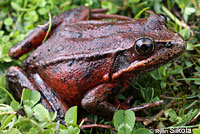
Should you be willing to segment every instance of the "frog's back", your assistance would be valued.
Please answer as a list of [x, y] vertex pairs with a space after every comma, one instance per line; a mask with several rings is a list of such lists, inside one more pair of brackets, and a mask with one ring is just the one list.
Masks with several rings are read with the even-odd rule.
[[70, 105], [80, 105], [83, 95], [89, 90], [104, 82], [103, 76], [110, 73], [110, 68], [114, 60], [114, 56], [116, 52], [123, 51], [133, 45], [130, 40], [126, 37], [128, 32], [132, 29], [128, 27], [124, 28], [120, 27], [120, 23], [131, 23], [129, 22], [103, 22], [94, 21], [90, 22], [82, 22], [70, 25], [58, 27], [56, 30], [47, 41], [36, 49], [23, 63], [23, 67], [27, 70], [35, 70], [35, 72], [31, 71], [31, 73], [37, 73], [47, 85], [53, 89], [55, 89], [56, 93]]
[[[57, 29], [45, 43], [40, 46], [29, 56], [25, 62], [25, 64], [27, 63], [30, 65], [37, 66], [42, 64], [46, 64], [52, 61], [52, 62], [59, 59], [69, 59], [80, 58], [85, 57], [83, 58], [90, 57], [100, 55], [108, 55], [116, 52], [122, 50], [132, 47], [132, 42], [141, 29], [140, 23], [135, 23], [135, 20], [131, 21], [85, 21], [65, 26], [64, 24], [57, 28]], [[138, 28], [133, 29], [133, 25]]]

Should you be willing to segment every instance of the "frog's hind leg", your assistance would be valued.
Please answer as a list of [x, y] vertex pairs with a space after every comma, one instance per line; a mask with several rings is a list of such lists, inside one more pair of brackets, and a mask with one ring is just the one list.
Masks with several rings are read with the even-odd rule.
[[[6, 75], [8, 86], [9, 90], [10, 89], [14, 96], [16, 100], [20, 101], [23, 89], [27, 89], [36, 90], [40, 92], [41, 94], [41, 98], [40, 102], [50, 111], [57, 111], [58, 114], [57, 119], [61, 120], [61, 123], [64, 118], [64, 115], [66, 111], [68, 108], [67, 104], [60, 99], [49, 87], [45, 85], [38, 75], [33, 75], [33, 77], [28, 77], [26, 73], [21, 68], [14, 66], [13, 66], [9, 68]], [[35, 80], [36, 79], [39, 81], [35, 82]]]
[[106, 19], [110, 19], [125, 20], [134, 20], [132, 18], [124, 16], [113, 14], [105, 14], [101, 13], [96, 12], [92, 13], [91, 12], [90, 19], [91, 20], [97, 20]]
[[53, 89], [48, 86], [41, 78], [39, 75], [40, 74], [33, 74], [32, 77], [34, 79], [36, 87], [37, 86], [38, 87], [41, 94], [48, 104], [48, 108], [49, 106], [51, 110], [52, 110], [58, 114], [57, 119], [61, 120], [61, 122], [63, 121], [65, 113], [69, 108], [69, 107], [66, 102], [65, 102], [55, 93]]
[[106, 8], [98, 8], [94, 9], [91, 9], [91, 13], [105, 13], [109, 10]]
[[[41, 44], [45, 37], [49, 28], [49, 22], [46, 22], [46, 23], [36, 28], [30, 33], [28, 35], [25, 39], [20, 42], [12, 47], [9, 52], [9, 56], [13, 58], [13, 59], [17, 59], [27, 52], [29, 52], [37, 47]], [[49, 37], [61, 23], [69, 24], [83, 20], [87, 20], [89, 17], [89, 8], [82, 6], [83, 7], [76, 8], [62, 13], [58, 15], [53, 17], [51, 23], [51, 30], [47, 37]]]
[[107, 8], [103, 8], [101, 9], [92, 9], [90, 10], [90, 14], [89, 19], [92, 20], [97, 20], [106, 19], [110, 19], [125, 20], [134, 20], [132, 18], [120, 15], [112, 14], [102, 14], [105, 13], [109, 10]]

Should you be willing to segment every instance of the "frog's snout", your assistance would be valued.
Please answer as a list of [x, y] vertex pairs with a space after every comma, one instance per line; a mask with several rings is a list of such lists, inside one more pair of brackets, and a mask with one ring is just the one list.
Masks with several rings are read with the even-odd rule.
[[186, 45], [185, 41], [181, 40], [183, 41], [168, 41], [168, 42], [164, 44], [166, 48], [170, 48], [175, 45], [179, 47], [180, 49], [182, 49], [180, 48], [185, 49]]
[[171, 44], [176, 46], [176, 49], [179, 49], [180, 51], [184, 51], [186, 47], [186, 43], [183, 39], [183, 38], [179, 36], [175, 36], [171, 42]]
[[186, 43], [181, 36], [174, 36], [171, 41], [169, 41], [166, 43], [165, 44], [166, 52], [165, 50], [166, 54], [162, 54], [165, 55], [167, 58], [167, 55], [168, 57], [169, 55], [168, 60], [171, 59], [175, 58], [181, 55], [184, 51], [186, 47]]

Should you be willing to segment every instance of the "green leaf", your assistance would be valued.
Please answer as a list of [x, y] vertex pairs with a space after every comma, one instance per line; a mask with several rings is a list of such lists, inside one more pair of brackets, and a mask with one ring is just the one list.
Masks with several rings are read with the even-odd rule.
[[194, 45], [191, 43], [187, 42], [187, 45], [186, 49], [191, 51], [194, 50]]
[[16, 128], [12, 128], [9, 130], [7, 130], [5, 134], [21, 134], [21, 132]]
[[200, 71], [200, 67], [198, 66], [196, 66], [195, 68], [199, 73]]
[[200, 134], [200, 124], [199, 127], [196, 129], [191, 130], [193, 131], [193, 134]]
[[200, 16], [200, 9], [197, 10], [197, 15]]
[[46, 0], [38, 0], [37, 3], [38, 6], [41, 7], [45, 7], [46, 3], [47, 4]]
[[[194, 81], [196, 85], [200, 85], [200, 78], [185, 78], [181, 79], [177, 79], [177, 80], [181, 80]], [[198, 74], [196, 74], [194, 75], [198, 76]]]
[[171, 109], [172, 110], [167, 111], [170, 113], [168, 113], [170, 117], [169, 120], [173, 122], [176, 122], [177, 120], [177, 115], [175, 111]]
[[4, 20], [4, 24], [8, 26], [13, 24], [13, 22], [12, 18], [7, 18]]
[[92, 0], [85, 0], [88, 2], [84, 5], [87, 6], [92, 6], [94, 1]]
[[28, 8], [30, 9], [20, 7], [20, 5], [19, 4], [15, 2], [11, 2], [11, 7], [16, 10], [19, 11], [25, 11], [23, 12], [27, 11], [31, 11], [35, 9], [37, 7]]
[[145, 128], [140, 128], [136, 130], [132, 133], [135, 134], [151, 134], [153, 133], [149, 130]]
[[32, 110], [30, 106], [24, 105], [24, 110], [27, 116], [30, 117], [32, 116]]
[[79, 134], [80, 133], [80, 129], [76, 127], [70, 126], [68, 128], [68, 134]]
[[[12, 95], [9, 91], [2, 87], [1, 86], [0, 84], [0, 90], [4, 91], [7, 95], [8, 94], [9, 97], [14, 101], [15, 101], [14, 97]], [[2, 84], [2, 83], [1, 82], [1, 84]]]
[[13, 119], [14, 118], [17, 116], [14, 114], [11, 115], [9, 115], [1, 125], [1, 129], [4, 129], [9, 126], [9, 127], [13, 126], [13, 122], [11, 122]]
[[33, 113], [36, 119], [40, 121], [49, 121], [50, 120], [50, 116], [48, 111], [43, 105], [39, 104], [38, 104], [33, 108], [34, 113]]
[[32, 90], [28, 89], [24, 89], [22, 93], [22, 98], [21, 99], [24, 105], [26, 105], [32, 107], [37, 103], [39, 102], [40, 98], [41, 97], [39, 92], [37, 91]]
[[10, 105], [13, 109], [15, 111], [16, 111], [21, 108], [23, 107], [18, 103], [20, 102], [18, 102], [14, 100], [13, 100]]
[[37, 22], [39, 17], [37, 13], [35, 12], [37, 11], [28, 11], [30, 12], [26, 12], [24, 16], [24, 19], [28, 21], [35, 22]]
[[183, 16], [186, 22], [188, 21], [188, 16], [191, 15], [191, 14], [196, 12], [196, 9], [193, 7], [186, 7], [184, 11], [184, 12]]
[[179, 116], [182, 117], [184, 116], [184, 109], [182, 107], [179, 111]]
[[27, 117], [21, 116], [19, 114], [18, 119], [19, 120], [15, 123], [14, 127], [18, 128], [23, 132], [24, 131], [28, 131], [32, 126], [33, 128], [33, 124], [28, 120], [27, 121]]
[[197, 45], [193, 45], [196, 47], [200, 47], [200, 44], [195, 44]]
[[49, 9], [47, 8], [40, 8], [38, 11], [40, 15], [43, 15], [48, 13]]
[[200, 111], [200, 109], [192, 109], [185, 115], [174, 125], [172, 126], [183, 126], [193, 119]]
[[53, 122], [56, 118], [57, 116], [57, 111], [53, 112], [49, 112], [50, 118]]
[[134, 112], [129, 110], [123, 111], [125, 110], [120, 110], [118, 111], [114, 114], [113, 121], [115, 127], [118, 131], [120, 133], [129, 134], [132, 132], [135, 122], [135, 118], [136, 120]]
[[165, 88], [167, 85], [168, 84], [164, 81], [162, 81], [160, 82], [161, 88]]
[[4, 114], [2, 113], [10, 112], [14, 112], [14, 111], [11, 106], [4, 104], [0, 104], [0, 112], [2, 116]]
[[78, 107], [76, 106], [71, 107], [66, 113], [65, 116], [65, 123], [68, 124], [77, 124], [77, 111]]
[[2, 37], [4, 33], [4, 31], [0, 30], [0, 37]]
[[183, 28], [185, 29], [180, 30], [180, 32], [179, 32], [183, 37], [185, 40], [189, 39], [191, 35], [190, 32], [191, 31], [187, 28]]
[[150, 8], [148, 7], [147, 7], [143, 9], [138, 13], [137, 14], [134, 18], [134, 19], [138, 19], [142, 13], [148, 9]]
[[19, 3], [11, 2], [11, 7], [16, 10], [19, 11], [23, 8], [19, 7], [21, 6], [17, 4]]
[[102, 3], [102, 8], [107, 8], [108, 10], [109, 8], [108, 13], [113, 14], [117, 12], [117, 6], [111, 2], [107, 1], [102, 1], [101, 5]]
[[67, 131], [67, 129], [60, 129], [60, 133], [63, 134], [79, 134], [80, 133], [80, 129], [77, 127], [69, 126]]

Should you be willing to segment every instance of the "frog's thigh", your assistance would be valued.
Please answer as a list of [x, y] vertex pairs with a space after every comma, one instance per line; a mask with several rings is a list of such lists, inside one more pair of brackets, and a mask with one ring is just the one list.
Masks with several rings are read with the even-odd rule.
[[89, 91], [84, 97], [82, 100], [81, 104], [83, 108], [87, 110], [88, 112], [92, 113], [109, 118], [111, 119], [114, 112], [117, 110], [118, 106], [112, 104], [107, 101], [108, 99], [113, 97], [113, 99], [115, 95], [121, 92], [122, 88], [120, 85], [113, 83], [104, 83], [106, 84], [102, 84]]
[[35, 86], [37, 86], [37, 88], [38, 88], [40, 92], [42, 97], [44, 98], [47, 103], [47, 107], [45, 104], [45, 107], [49, 108], [47, 109], [53, 110], [55, 113], [55, 110], [58, 114], [57, 119], [61, 119], [61, 121], [64, 117], [65, 113], [69, 107], [66, 102], [63, 101], [54, 91], [54, 89], [47, 85], [40, 76], [39, 74], [35, 73], [36, 74], [32, 74], [32, 78], [35, 82]]

